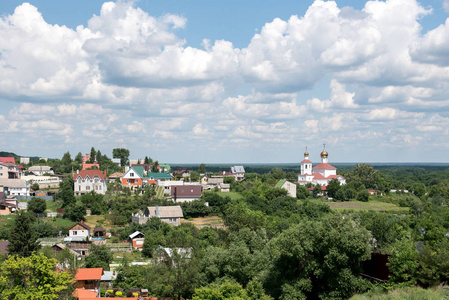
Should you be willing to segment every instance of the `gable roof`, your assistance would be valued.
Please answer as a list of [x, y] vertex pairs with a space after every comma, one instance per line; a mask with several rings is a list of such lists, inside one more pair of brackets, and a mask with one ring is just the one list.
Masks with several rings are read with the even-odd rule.
[[282, 188], [282, 187], [287, 180], [285, 179], [281, 179], [283, 180], [279, 180], [275, 186], [275, 188]]
[[130, 168], [133, 169], [142, 179], [144, 176], [144, 168], [141, 166], [134, 166]]
[[232, 168], [231, 166], [231, 171], [233, 174], [238, 173], [245, 173], [244, 167], [242, 166], [233, 166]]
[[[182, 218], [183, 214], [181, 206], [158, 206], [158, 212], [159, 218], [176, 218], [178, 217]], [[156, 206], [150, 206], [152, 207], [147, 207], [146, 212], [148, 211], [150, 217], [155, 217], [156, 215]]]
[[5, 163], [10, 163], [15, 164], [15, 160], [14, 157], [0, 157], [0, 162]]
[[93, 231], [94, 232], [104, 232], [108, 231], [104, 228], [100, 226], [96, 227], [95, 227]]
[[32, 166], [28, 168], [28, 171], [48, 171], [53, 170], [53, 168], [49, 166]]
[[320, 169], [327, 170], [335, 170], [337, 169], [333, 166], [327, 163], [322, 163], [318, 165], [312, 168], [314, 169], [318, 169], [322, 170]]
[[129, 235], [130, 240], [131, 239], [135, 239], [134, 238], [140, 235], [144, 236], [144, 235], [143, 233], [139, 231], [135, 231], [135, 232]]
[[73, 228], [78, 225], [79, 225], [86, 229], [86, 230], [90, 230], [91, 228], [86, 224], [82, 221], [79, 222], [72, 226], [69, 230], [73, 230], [71, 229]]
[[103, 268], [81, 268], [83, 269], [78, 269], [76, 274], [75, 276], [75, 280], [100, 280], [103, 272]]
[[309, 160], [307, 159], [303, 159], [305, 160], [301, 161], [301, 163], [313, 163]]
[[107, 171], [103, 172], [99, 170], [82, 170], [75, 174], [73, 176], [73, 180], [75, 180], [79, 177], [83, 178], [81, 179], [86, 179], [87, 177], [91, 180], [94, 176], [98, 176], [101, 180], [105, 180], [106, 176], [105, 174], [106, 172]]

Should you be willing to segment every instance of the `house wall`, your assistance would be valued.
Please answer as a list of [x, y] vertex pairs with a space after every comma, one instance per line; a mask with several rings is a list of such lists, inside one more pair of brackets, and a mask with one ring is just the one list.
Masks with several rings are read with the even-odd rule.
[[10, 211], [9, 207], [1, 205], [0, 206], [0, 215], [7, 215], [11, 214], [11, 209]]
[[283, 188], [287, 190], [289, 196], [296, 198], [296, 185], [290, 182], [286, 181], [282, 187]]
[[78, 177], [76, 181], [74, 183], [74, 191], [76, 195], [80, 195], [88, 193], [92, 191], [94, 191], [99, 194], [105, 194], [107, 190], [107, 184], [106, 180], [101, 180], [98, 176], [94, 176], [91, 180], [88, 176], [84, 180], [80, 177]]
[[73, 228], [69, 230], [69, 237], [81, 237], [79, 236], [85, 237], [89, 237], [89, 231], [84, 228], [81, 226], [78, 225]]
[[197, 197], [176, 197], [176, 200], [173, 201], [176, 203], [191, 202], [195, 200], [197, 200], [201, 198], [201, 196]]

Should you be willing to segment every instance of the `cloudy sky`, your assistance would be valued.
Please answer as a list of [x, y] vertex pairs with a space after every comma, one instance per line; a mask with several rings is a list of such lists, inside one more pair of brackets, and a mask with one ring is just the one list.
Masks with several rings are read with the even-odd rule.
[[149, 156], [162, 162], [183, 163], [240, 163], [300, 162], [307, 145], [313, 162], [317, 162], [324, 142], [331, 162], [449, 162], [449, 0], [325, 1], [283, 1], [261, 0], [242, 1], [202, 0], [127, 1], [105, 2], [95, 0], [29, 1], [0, 0], [0, 150], [26, 155], [61, 158], [65, 151], [88, 153], [93, 146], [111, 157], [113, 148], [124, 147], [130, 150], [132, 159]]

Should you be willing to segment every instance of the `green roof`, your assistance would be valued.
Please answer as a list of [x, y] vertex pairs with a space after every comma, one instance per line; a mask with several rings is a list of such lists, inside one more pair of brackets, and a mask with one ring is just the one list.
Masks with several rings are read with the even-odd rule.
[[281, 179], [283, 180], [279, 180], [275, 186], [275, 188], [282, 188], [282, 187], [285, 183], [287, 180], [285, 179]]
[[132, 168], [141, 178], [145, 177], [143, 175], [143, 172], [144, 170], [142, 166], [133, 166]]
[[171, 174], [169, 173], [148, 173], [146, 178], [150, 178], [153, 177], [155, 179], [168, 179], [172, 178]]
[[167, 168], [167, 170], [171, 170], [169, 169], [171, 168], [169, 164], [161, 164], [158, 166]]

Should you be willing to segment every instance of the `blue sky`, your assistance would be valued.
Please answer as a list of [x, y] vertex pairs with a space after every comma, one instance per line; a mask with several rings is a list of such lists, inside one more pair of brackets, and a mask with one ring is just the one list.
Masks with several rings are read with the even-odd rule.
[[313, 162], [318, 162], [322, 144], [326, 143], [330, 162], [448, 162], [449, 134], [449, 23], [445, 25], [449, 9], [449, 0], [417, 1], [410, 0], [368, 1], [133, 1], [106, 2], [94, 1], [0, 1], [0, 136], [0, 149], [23, 155], [59, 157], [66, 151], [87, 153], [92, 146], [109, 155], [115, 147], [128, 147], [133, 158], [151, 157], [163, 162], [232, 163], [299, 162], [307, 145]]

